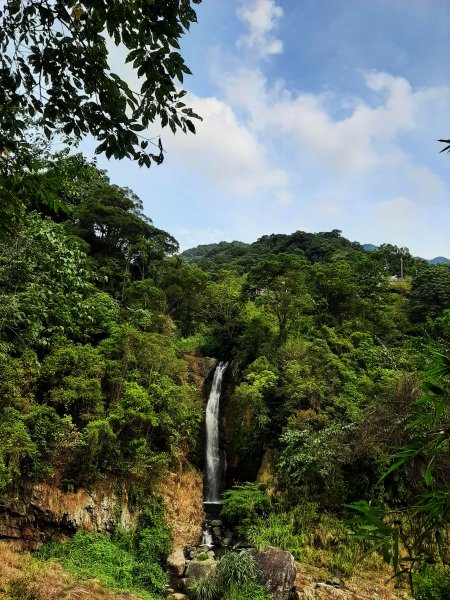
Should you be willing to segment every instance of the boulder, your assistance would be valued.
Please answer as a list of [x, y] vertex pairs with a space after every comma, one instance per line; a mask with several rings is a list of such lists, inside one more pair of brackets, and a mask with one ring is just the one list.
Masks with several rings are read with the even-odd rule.
[[184, 554], [183, 550], [179, 548], [170, 554], [167, 559], [167, 569], [169, 573], [177, 576], [181, 578], [184, 572], [186, 563]]
[[199, 560], [195, 559], [190, 562], [187, 574], [188, 582], [195, 580], [199, 580], [204, 579], [211, 576], [215, 576], [217, 572], [217, 564], [215, 560], [209, 558], [206, 560]]
[[218, 519], [215, 519], [211, 521], [210, 524], [212, 527], [221, 527], [223, 524], [222, 520]]
[[169, 599], [172, 600], [188, 600], [188, 596], [182, 593], [175, 593], [171, 595], [170, 594]]
[[296, 572], [293, 555], [286, 551], [271, 547], [267, 547], [260, 551], [253, 549], [250, 551], [254, 558], [258, 567], [260, 583], [264, 584], [274, 600], [288, 600], [295, 581]]

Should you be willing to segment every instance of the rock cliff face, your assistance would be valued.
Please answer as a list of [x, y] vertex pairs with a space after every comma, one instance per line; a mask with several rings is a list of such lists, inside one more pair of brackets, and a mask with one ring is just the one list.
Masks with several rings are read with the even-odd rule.
[[198, 387], [200, 389], [204, 391], [205, 385], [211, 376], [213, 371], [217, 364], [217, 359], [206, 357], [201, 357], [193, 355], [186, 355], [184, 357], [187, 361], [190, 374], [194, 382]]
[[173, 548], [178, 549], [192, 545], [198, 545], [201, 540], [204, 516], [203, 509], [203, 483], [201, 475], [197, 472], [191, 469], [181, 473], [170, 473], [166, 480], [160, 486], [160, 491], [165, 501], [166, 511], [166, 520], [172, 531], [173, 539]]
[[127, 531], [135, 525], [136, 519], [129, 509], [128, 494], [125, 487], [119, 487], [110, 482], [94, 485], [90, 491], [81, 488], [74, 492], [64, 492], [56, 486], [46, 483], [40, 483], [22, 489], [18, 496], [0, 504], [0, 537], [14, 543], [18, 548], [33, 550], [49, 539], [59, 539], [72, 534], [79, 528], [92, 532], [111, 532], [116, 523]]
[[[11, 542], [18, 548], [26, 550], [34, 550], [47, 540], [58, 540], [73, 534], [80, 528], [90, 532], [111, 533], [117, 525], [126, 531], [131, 529], [136, 525], [137, 515], [130, 510], [127, 489], [118, 487], [111, 482], [102, 482], [88, 490], [81, 488], [74, 492], [65, 492], [56, 486], [48, 483], [40, 483], [22, 490], [18, 497], [0, 504], [0, 539]], [[159, 490], [165, 502], [167, 522], [173, 533], [174, 547], [199, 544], [202, 535], [203, 511], [203, 486], [201, 474], [191, 468], [181, 473], [169, 473], [161, 483]]]

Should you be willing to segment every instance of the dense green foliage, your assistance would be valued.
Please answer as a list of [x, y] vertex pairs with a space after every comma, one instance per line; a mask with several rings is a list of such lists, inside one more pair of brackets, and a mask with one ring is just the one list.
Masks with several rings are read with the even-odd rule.
[[[203, 405], [190, 365], [191, 355], [214, 356], [231, 362], [225, 414], [229, 486], [238, 485], [225, 495], [224, 516], [252, 545], [279, 545], [303, 559], [324, 562], [333, 573], [349, 574], [357, 561], [358, 545], [341, 519], [348, 503], [401, 511], [449, 489], [450, 475], [446, 446], [448, 441], [447, 372], [430, 381], [429, 400], [418, 402], [422, 377], [429, 367], [432, 351], [449, 354], [450, 330], [448, 287], [450, 265], [431, 266], [410, 256], [406, 249], [385, 245], [369, 253], [337, 232], [265, 236], [253, 244], [225, 243], [194, 249], [180, 256], [176, 239], [155, 227], [143, 213], [141, 201], [128, 189], [119, 188], [83, 156], [42, 155], [38, 187], [30, 173], [23, 173], [21, 187], [22, 217], [0, 240], [0, 436], [0, 492], [5, 499], [15, 496], [22, 484], [51, 477], [70, 490], [106, 478], [127, 481], [145, 496], [168, 468], [179, 469], [189, 461], [201, 467]], [[386, 477], [384, 457], [400, 446], [418, 450], [404, 466]], [[151, 564], [158, 565], [165, 551], [154, 547], [154, 538], [139, 524], [143, 552], [156, 552]], [[52, 212], [41, 190], [52, 190], [60, 209]], [[441, 501], [440, 528], [449, 515]], [[151, 577], [138, 585], [155, 590]], [[402, 543], [416, 535], [411, 524]], [[429, 556], [437, 555], [428, 543]]]
[[192, 581], [189, 588], [190, 597], [194, 600], [269, 600], [269, 596], [264, 586], [257, 584], [258, 575], [256, 563], [251, 555], [245, 551], [227, 553], [219, 560], [217, 576], [210, 576], [204, 579]]
[[418, 600], [445, 600], [448, 596], [450, 588], [450, 572], [448, 568], [427, 566], [422, 572], [417, 573], [414, 579], [415, 598]]
[[[110, 184], [105, 175], [79, 157], [57, 157], [52, 166], [67, 183], [60, 191], [67, 208], [65, 212], [46, 216], [46, 205], [32, 196], [27, 199], [28, 210], [13, 234], [5, 236], [0, 243], [0, 336], [1, 408], [0, 427], [7, 441], [0, 449], [0, 488], [8, 493], [22, 478], [39, 479], [57, 467], [62, 483], [76, 487], [106, 475], [134, 477], [142, 483], [159, 474], [163, 467], [183, 459], [198, 438], [202, 409], [198, 391], [190, 381], [186, 362], [178, 351], [175, 325], [168, 312], [165, 291], [156, 281], [165, 274], [168, 258], [177, 248], [176, 240], [156, 227], [141, 213], [141, 203], [130, 191]], [[75, 169], [78, 173], [79, 187], [70, 187], [69, 182]]]
[[389, 478], [391, 474], [411, 469], [418, 464], [425, 486], [425, 491], [406, 506], [387, 511], [379, 504], [370, 505], [361, 501], [350, 506], [359, 513], [354, 519], [360, 526], [357, 537], [372, 543], [372, 551], [382, 547], [385, 560], [393, 565], [396, 574], [408, 573], [412, 589], [415, 584], [420, 588], [420, 598], [430, 597], [437, 598], [448, 596], [449, 587], [448, 570], [437, 568], [432, 570], [428, 567], [438, 560], [448, 567], [449, 553], [449, 540], [450, 495], [447, 476], [450, 445], [448, 394], [448, 378], [450, 374], [450, 360], [445, 356], [435, 353], [432, 368], [427, 374], [423, 386], [425, 394], [416, 400], [413, 413], [405, 428], [408, 433], [407, 445], [401, 447], [388, 457], [390, 463], [381, 480]]
[[224, 492], [221, 513], [229, 522], [233, 523], [251, 520], [258, 516], [266, 516], [270, 511], [271, 507], [271, 503], [270, 499], [262, 485], [247, 482], [243, 484], [234, 486], [233, 488]]
[[[100, 144], [95, 151], [117, 158], [130, 157], [142, 165], [163, 162], [163, 143], [141, 136], [156, 119], [173, 130], [194, 131], [193, 114], [176, 85], [189, 71], [178, 51], [178, 40], [196, 18], [192, 5], [201, 0], [175, 0], [48, 3], [10, 0], [0, 11], [0, 460], [0, 500], [7, 505], [30, 483], [49, 480], [69, 491], [107, 479], [132, 490], [131, 501], [140, 519], [134, 532], [116, 531], [112, 538], [79, 532], [65, 544], [51, 544], [41, 551], [42, 558], [56, 558], [79, 577], [95, 577], [113, 588], [135, 590], [150, 598], [162, 592], [166, 581], [162, 566], [172, 547], [162, 508], [155, 500], [155, 486], [169, 469], [183, 469], [188, 462], [201, 467], [203, 405], [191, 355], [213, 356], [231, 363], [224, 417], [229, 489], [224, 496], [222, 516], [246, 542], [260, 548], [273, 544], [340, 576], [349, 576], [371, 543], [398, 572], [408, 572], [418, 600], [450, 597], [449, 565], [450, 469], [449, 461], [450, 265], [430, 265], [401, 248], [386, 243], [369, 253], [337, 231], [266, 235], [250, 245], [238, 241], [200, 246], [178, 255], [178, 242], [144, 215], [142, 202], [131, 190], [114, 185], [96, 165], [66, 150], [52, 155], [50, 142], [55, 135], [71, 145], [90, 133]], [[267, 600], [249, 553], [229, 554], [220, 559], [217, 577], [191, 583], [193, 600]], [[108, 67], [109, 41], [122, 48], [141, 85], [137, 92]], [[349, 505], [359, 514], [353, 525], [346, 521]]]
[[[434, 349], [445, 355], [449, 353], [448, 288], [449, 267], [445, 265], [434, 266], [412, 257], [406, 249], [383, 244], [378, 250], [368, 253], [335, 232], [266, 236], [251, 245], [234, 242], [201, 246], [184, 253], [189, 263], [200, 266], [219, 282], [233, 274], [241, 283], [239, 318], [235, 318], [232, 349], [234, 359], [233, 388], [226, 412], [231, 478], [264, 481], [272, 493], [267, 514], [259, 516], [256, 509], [261, 489], [248, 483], [226, 493], [223, 514], [252, 545], [275, 545], [291, 551], [299, 558], [321, 563], [320, 553], [327, 553], [328, 568], [339, 574], [350, 574], [364, 550], [351, 535], [356, 529], [328, 520], [327, 512], [343, 514], [345, 503], [361, 501], [360, 506], [378, 507], [379, 513], [404, 514], [413, 504], [396, 543], [419, 550], [411, 565], [418, 570], [425, 560], [445, 558], [433, 537], [438, 529], [442, 535], [448, 523], [447, 491], [450, 483], [448, 456], [447, 394], [431, 386], [428, 401], [420, 400], [420, 381], [431, 362]], [[384, 479], [385, 459], [398, 447], [411, 448], [408, 463]], [[310, 527], [328, 532], [320, 543], [312, 539]], [[316, 506], [308, 513], [307, 524], [299, 516], [301, 507]], [[322, 519], [316, 511], [327, 511]], [[444, 420], [437, 424], [433, 414]]]

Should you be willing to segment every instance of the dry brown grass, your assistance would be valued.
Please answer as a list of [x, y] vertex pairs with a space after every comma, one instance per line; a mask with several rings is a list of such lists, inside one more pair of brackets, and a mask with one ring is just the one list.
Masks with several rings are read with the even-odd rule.
[[28, 553], [22, 553], [16, 550], [10, 545], [6, 543], [0, 543], [0, 600], [138, 600], [136, 595], [125, 593], [115, 593], [108, 590], [98, 582], [94, 580], [83, 582], [78, 581], [64, 570], [61, 566], [55, 563], [48, 563], [44, 564], [36, 560]]
[[404, 583], [399, 587], [397, 587], [398, 582], [391, 579], [391, 572], [385, 564], [381, 563], [378, 567], [362, 569], [356, 575], [344, 580], [342, 589], [335, 589], [329, 585], [320, 589], [316, 588], [317, 582], [325, 582], [331, 578], [326, 568], [319, 568], [303, 562], [296, 562], [296, 568], [297, 572], [295, 584], [297, 588], [305, 590], [305, 598], [309, 597], [324, 600], [412, 600], [407, 587]]

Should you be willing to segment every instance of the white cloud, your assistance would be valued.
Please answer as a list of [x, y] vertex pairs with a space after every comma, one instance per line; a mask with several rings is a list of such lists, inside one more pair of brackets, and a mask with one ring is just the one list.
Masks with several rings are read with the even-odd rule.
[[[408, 162], [407, 153], [399, 142], [399, 136], [415, 131], [422, 123], [424, 114], [429, 113], [432, 105], [442, 102], [442, 98], [450, 99], [450, 89], [443, 92], [442, 88], [431, 88], [414, 90], [406, 79], [383, 73], [369, 73], [364, 76], [370, 99], [354, 98], [349, 106], [348, 98], [341, 98], [335, 94], [292, 93], [281, 80], [270, 87], [261, 71], [242, 68], [234, 73], [224, 75], [221, 84], [224, 95], [228, 103], [246, 114], [247, 125], [253, 130], [264, 134], [293, 140], [299, 159], [307, 164], [312, 163], [332, 176], [341, 179], [363, 174], [386, 166], [404, 168]], [[438, 177], [431, 172], [427, 174], [427, 184], [423, 171], [421, 177], [426, 185], [439, 186]], [[336, 108], [346, 107], [346, 116], [335, 118]]]
[[415, 165], [414, 167], [406, 168], [404, 173], [406, 179], [406, 183], [411, 185], [412, 190], [411, 194], [417, 202], [419, 202], [423, 205], [429, 206], [444, 196], [446, 192], [445, 185], [442, 179], [428, 167]]
[[166, 143], [168, 151], [173, 154], [172, 160], [179, 160], [185, 168], [211, 180], [217, 185], [240, 197], [246, 197], [267, 193], [272, 194], [281, 202], [287, 202], [291, 197], [289, 190], [289, 179], [286, 171], [272, 164], [268, 155], [266, 147], [248, 127], [239, 122], [231, 107], [215, 97], [201, 98], [189, 95], [186, 102], [203, 118], [202, 122], [196, 123], [197, 135], [177, 135]]
[[282, 189], [278, 191], [277, 191], [275, 195], [275, 197], [278, 203], [282, 205], [292, 203], [294, 200], [294, 195], [290, 192], [286, 190]]
[[248, 32], [244, 35], [240, 37], [237, 43], [238, 47], [245, 47], [255, 52], [260, 57], [277, 54], [280, 54], [283, 50], [283, 44], [281, 40], [274, 37], [271, 33], [278, 23], [283, 14], [283, 9], [276, 4], [275, 0], [244, 0], [243, 4], [238, 11], [238, 16], [248, 28]]
[[386, 235], [395, 240], [397, 245], [403, 245], [405, 240], [407, 240], [415, 230], [417, 213], [417, 205], [410, 199], [404, 196], [400, 196], [385, 200], [380, 202], [377, 207], [377, 215], [380, 221], [381, 226]]
[[[450, 98], [450, 87], [444, 85], [415, 88], [403, 77], [380, 72], [354, 73], [366, 85], [361, 93], [352, 97], [334, 88], [333, 80], [328, 82], [327, 92], [306, 93], [281, 80], [269, 80], [262, 70], [254, 69], [255, 60], [279, 53], [284, 49], [277, 28], [283, 15], [280, 0], [240, 0], [238, 14], [245, 28], [236, 45], [249, 51], [236, 53], [228, 46], [213, 66], [216, 97], [208, 88], [208, 97], [188, 96], [187, 101], [205, 120], [197, 125], [197, 136], [178, 134], [172, 139], [169, 129], [162, 130], [162, 140], [167, 153], [162, 169], [134, 171], [130, 184], [131, 166], [115, 166], [114, 179], [123, 168], [123, 185], [142, 185], [138, 191], [146, 201], [150, 215], [161, 219], [161, 226], [175, 233], [184, 247], [226, 239], [244, 239], [249, 241], [265, 233], [303, 229], [315, 231], [338, 228], [348, 237], [364, 242], [406, 244], [417, 254], [430, 257], [439, 254], [450, 255], [450, 245], [446, 224], [450, 218], [448, 172], [449, 157], [438, 155], [439, 146], [434, 140], [447, 136], [445, 129]], [[122, 66], [123, 49], [112, 46], [113, 64], [134, 88], [138, 84], [129, 65]], [[161, 130], [156, 122], [149, 132], [152, 137]], [[291, 71], [289, 81], [300, 81]], [[238, 63], [239, 69], [226, 72], [225, 63], [230, 70]], [[210, 52], [204, 63], [212, 63]]]

